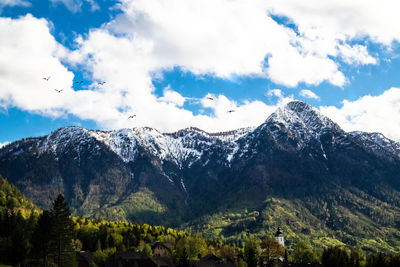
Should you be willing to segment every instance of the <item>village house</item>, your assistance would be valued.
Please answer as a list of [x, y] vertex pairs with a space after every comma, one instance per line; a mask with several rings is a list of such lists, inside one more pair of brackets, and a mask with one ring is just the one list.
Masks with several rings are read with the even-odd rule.
[[153, 254], [153, 256], [158, 257], [170, 257], [172, 253], [171, 250], [171, 245], [168, 243], [164, 243], [157, 241], [153, 243], [151, 243], [149, 244], [152, 250]]

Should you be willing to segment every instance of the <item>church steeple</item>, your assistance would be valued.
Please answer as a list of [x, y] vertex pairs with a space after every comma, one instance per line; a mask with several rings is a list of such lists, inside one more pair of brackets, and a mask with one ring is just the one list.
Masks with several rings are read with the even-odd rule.
[[284, 243], [284, 237], [282, 232], [280, 228], [281, 227], [278, 227], [277, 232], [275, 234], [275, 238], [279, 244], [283, 246], [283, 247], [285, 246]]

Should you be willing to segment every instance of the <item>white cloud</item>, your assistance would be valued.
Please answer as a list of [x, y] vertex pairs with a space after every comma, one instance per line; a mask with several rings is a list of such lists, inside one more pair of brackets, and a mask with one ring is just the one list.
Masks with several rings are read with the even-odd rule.
[[[7, 52], [0, 60], [0, 102], [3, 107], [15, 107], [31, 112], [56, 117], [71, 114], [83, 119], [95, 120], [100, 127], [108, 129], [141, 126], [150, 126], [165, 131], [171, 131], [190, 126], [195, 126], [208, 131], [220, 131], [261, 124], [276, 107], [266, 105], [259, 101], [237, 103], [220, 94], [212, 103], [198, 102], [205, 108], [212, 110], [212, 116], [196, 115], [182, 107], [187, 98], [170, 88], [166, 88], [162, 97], [155, 97], [151, 72], [158, 64], [148, 54], [151, 50], [151, 43], [144, 41], [133, 42], [128, 38], [117, 38], [102, 30], [92, 31], [89, 38], [82, 41], [80, 50], [72, 53], [57, 43], [50, 33], [47, 21], [27, 15], [18, 19], [0, 18], [0, 47]], [[87, 68], [93, 72], [94, 81], [89, 90], [74, 91], [72, 88], [74, 75], [61, 63], [68, 58], [79, 64], [85, 61]], [[127, 117], [132, 113], [138, 116], [128, 121]], [[107, 81], [103, 86], [98, 86], [96, 81]], [[227, 109], [235, 109], [235, 114], [228, 114]], [[49, 82], [41, 79], [50, 76]], [[54, 89], [64, 89], [58, 94]]]
[[319, 108], [321, 112], [339, 124], [345, 131], [354, 131], [358, 130], [370, 132], [378, 132], [382, 133], [389, 138], [400, 141], [400, 88], [392, 88], [377, 96], [364, 96], [354, 101], [343, 100], [343, 106], [339, 108], [332, 106], [323, 106]]
[[[60, 109], [64, 107], [65, 102], [60, 97], [53, 89], [58, 88], [65, 89], [65, 93], [70, 93], [72, 84], [73, 74], [66, 69], [60, 62], [58, 56], [64, 48], [60, 46], [49, 32], [48, 24], [46, 20], [33, 18], [30, 14], [19, 19], [4, 18], [0, 18], [0, 47], [2, 51], [0, 59], [0, 102], [2, 102], [2, 106], [15, 106], [29, 111], [50, 114], [54, 116], [60, 115]], [[51, 76], [50, 80], [47, 82], [41, 78]]]
[[270, 98], [275, 97], [276, 97], [278, 101], [277, 102], [277, 106], [285, 105], [287, 103], [294, 100], [294, 96], [293, 95], [285, 96], [281, 89], [269, 89], [265, 95], [266, 96]]
[[258, 0], [250, 2], [243, 0], [171, 0], [166, 4], [161, 0], [122, 0], [120, 7], [124, 12], [109, 24], [106, 28], [110, 34], [122, 34], [129, 37], [134, 42], [147, 42], [151, 44], [149, 55], [156, 59], [159, 68], [171, 68], [175, 66], [179, 66], [196, 74], [211, 74], [221, 77], [228, 78], [232, 75], [256, 75], [270, 78], [277, 83], [294, 87], [300, 82], [315, 85], [327, 81], [338, 86], [342, 86], [346, 80], [343, 74], [338, 70], [338, 65], [328, 56], [336, 56], [340, 53], [335, 48], [336, 41], [328, 43], [335, 49], [320, 51], [319, 46], [310, 45], [313, 41], [303, 36], [299, 36], [291, 29], [280, 25], [268, 15], [271, 10], [269, 2]]
[[[348, 81], [340, 69], [340, 64], [377, 64], [377, 60], [369, 54], [366, 45], [352, 43], [366, 37], [387, 45], [399, 38], [397, 23], [398, 15], [390, 12], [397, 2], [384, 2], [392, 7], [379, 9], [373, 1], [319, 1], [255, 0], [250, 2], [245, 0], [171, 0], [167, 3], [162, 0], [122, 0], [118, 6], [123, 12], [114, 20], [77, 38], [78, 49], [70, 51], [60, 45], [49, 32], [47, 20], [34, 18], [30, 15], [18, 19], [0, 18], [0, 46], [5, 56], [0, 58], [0, 106], [14, 106], [21, 109], [50, 116], [60, 116], [72, 114], [82, 119], [94, 119], [102, 128], [116, 128], [140, 126], [151, 126], [164, 131], [170, 131], [189, 126], [195, 126], [210, 131], [219, 131], [260, 124], [277, 107], [258, 101], [233, 101], [222, 94], [215, 96], [213, 102], [205, 97], [199, 101], [201, 108], [211, 110], [211, 116], [195, 115], [182, 107], [189, 98], [170, 88], [165, 89], [162, 97], [155, 96], [152, 78], [161, 77], [162, 72], [177, 67], [200, 76], [209, 74], [224, 78], [235, 76], [259, 76], [268, 78], [276, 83], [294, 87], [301, 82], [312, 85], [328, 82], [341, 87]], [[76, 91], [72, 90], [73, 74], [62, 62], [66, 62], [89, 71], [94, 81], [107, 81], [104, 86], [91, 85], [90, 90]], [[287, 15], [298, 27], [298, 32], [279, 24], [270, 17], [271, 13]], [[63, 3], [73, 12], [79, 11], [83, 2], [79, 0], [50, 0], [56, 3]], [[290, 100], [294, 96], [284, 97], [281, 91], [271, 91], [271, 96], [278, 97], [278, 105]], [[131, 112], [137, 115], [134, 120], [126, 120]], [[55, 93], [54, 88], [65, 89], [61, 94]], [[41, 78], [50, 75], [51, 79], [47, 82]], [[370, 13], [374, 8], [383, 12]], [[235, 113], [226, 113], [232, 108]]]
[[13, 7], [16, 6], [20, 6], [27, 7], [31, 6], [31, 3], [29, 1], [23, 0], [0, 0], [0, 12], [3, 10], [1, 9], [7, 6]]
[[320, 100], [320, 97], [317, 95], [312, 91], [307, 89], [304, 89], [299, 92], [300, 96], [304, 97], [305, 98], [311, 99]]
[[361, 45], [357, 45], [351, 46], [347, 44], [342, 45], [338, 46], [338, 48], [340, 52], [340, 56], [343, 60], [345, 62], [348, 64], [358, 64], [362, 65], [371, 64], [377, 64], [377, 60], [368, 54], [367, 48], [366, 47]]
[[169, 85], [168, 87], [164, 88], [163, 95], [159, 100], [164, 102], [173, 104], [179, 107], [181, 107], [183, 106], [185, 102], [185, 98], [180, 94], [174, 90], [173, 91]]
[[362, 38], [367, 37], [377, 42], [389, 45], [394, 41], [400, 41], [400, 30], [397, 26], [400, 22], [400, 18], [397, 13], [400, 8], [400, 2], [396, 0], [384, 0], [380, 1], [370, 0], [358, 0], [354, 1], [340, 0], [329, 0], [325, 1], [315, 0], [300, 1], [286, 0], [274, 0], [270, 2], [274, 12], [275, 13], [287, 16], [298, 26], [299, 33], [311, 40], [316, 44], [326, 43], [329, 46], [320, 46], [324, 49], [330, 46], [333, 51], [337, 43], [331, 41], [339, 40], [345, 42], [352, 39], [362, 40]]
[[100, 9], [100, 8], [96, 1], [92, 0], [49, 0], [54, 4], [63, 4], [69, 10], [74, 13], [81, 11], [82, 5], [83, 5], [83, 1], [87, 2], [90, 6], [91, 7], [90, 10], [93, 11]]
[[82, 2], [81, 0], [50, 0], [54, 5], [59, 4], [61, 4], [65, 5], [66, 8], [72, 12], [75, 13], [81, 10]]

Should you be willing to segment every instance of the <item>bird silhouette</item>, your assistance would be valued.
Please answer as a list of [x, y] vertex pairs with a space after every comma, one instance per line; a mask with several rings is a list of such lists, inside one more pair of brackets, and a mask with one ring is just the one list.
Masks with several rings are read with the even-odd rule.
[[81, 84], [84, 82], [82, 81], [77, 82], [79, 81], [75, 82], [75, 83], [80, 85]]
[[229, 110], [226, 112], [230, 113], [235, 112], [235, 110]]
[[63, 89], [54, 89], [56, 92], [61, 93], [62, 90], [63, 92]]
[[130, 119], [136, 117], [136, 115], [132, 115], [127, 118]]
[[207, 97], [207, 99], [212, 100], [213, 100], [215, 99], [211, 97]]
[[46, 78], [41, 78], [47, 81], [49, 80], [51, 76], [50, 76]]
[[107, 82], [98, 82], [98, 85], [103, 85]]

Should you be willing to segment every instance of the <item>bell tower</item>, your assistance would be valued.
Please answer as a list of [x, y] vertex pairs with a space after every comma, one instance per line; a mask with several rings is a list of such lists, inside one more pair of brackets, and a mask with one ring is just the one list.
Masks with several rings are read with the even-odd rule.
[[284, 243], [284, 237], [282, 232], [280, 228], [281, 227], [278, 227], [277, 232], [275, 234], [275, 238], [278, 243], [284, 247], [285, 246]]

